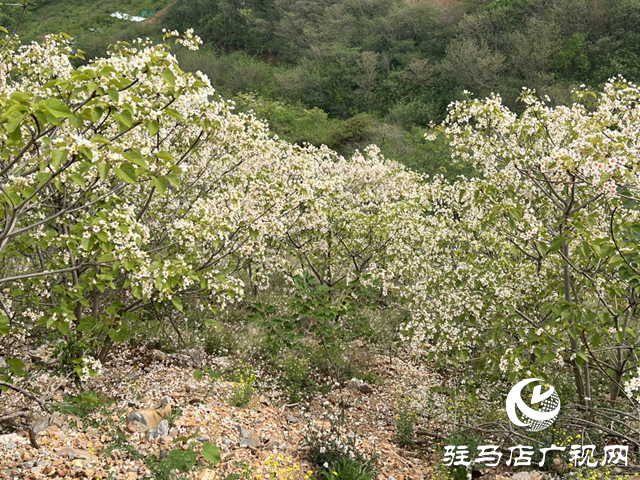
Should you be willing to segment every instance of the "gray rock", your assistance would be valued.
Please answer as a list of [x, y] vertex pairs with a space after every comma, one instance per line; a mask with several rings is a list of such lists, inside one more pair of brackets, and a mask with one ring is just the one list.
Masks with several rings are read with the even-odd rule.
[[127, 416], [127, 423], [136, 422], [146, 425], [146, 420], [142, 414], [141, 414], [137, 411], [131, 411]]
[[51, 462], [46, 460], [41, 460], [36, 463], [37, 466], [45, 467], [48, 466], [51, 466]]
[[35, 461], [33, 460], [28, 460], [30, 461], [26, 461], [18, 465], [21, 468], [28, 469], [32, 468], [35, 464]]
[[368, 384], [363, 381], [356, 378], [352, 378], [349, 382], [347, 382], [346, 386], [351, 389], [360, 391], [360, 392], [365, 394], [369, 394], [373, 392], [373, 390]]
[[159, 350], [154, 349], [151, 353], [152, 357], [157, 361], [163, 362], [167, 360], [167, 354]]
[[286, 448], [286, 443], [281, 439], [277, 437], [275, 437], [271, 439], [263, 446], [264, 451], [265, 450], [271, 451], [275, 449], [277, 450], [284, 451]]
[[292, 415], [290, 415], [286, 417], [286, 421], [290, 423], [295, 424], [299, 423], [299, 422], [298, 418]]
[[0, 357], [0, 368], [7, 368], [8, 366], [8, 365], [4, 359], [4, 357]]
[[511, 480], [541, 480], [544, 478], [542, 473], [535, 471], [531, 471], [533, 472], [520, 472], [516, 473], [513, 475]]
[[89, 461], [96, 461], [97, 457], [93, 454], [87, 451], [70, 447], [63, 447], [58, 449], [56, 453], [61, 456], [65, 456], [69, 458], [70, 461], [75, 459]]
[[240, 447], [256, 447], [260, 446], [261, 442], [259, 436], [241, 426], [238, 426], [240, 437]]
[[167, 420], [162, 420], [154, 429], [150, 430], [146, 433], [146, 439], [149, 441], [165, 438], [169, 432], [169, 425]]
[[32, 423], [31, 427], [34, 433], [37, 434], [42, 431], [48, 428], [51, 423], [51, 418], [50, 414], [45, 416], [38, 416], [34, 417]]
[[14, 446], [19, 444], [23, 445], [27, 443], [27, 439], [15, 433], [0, 435], [0, 445], [5, 445], [14, 444]]
[[131, 371], [133, 372], [129, 372], [124, 378], [127, 380], [128, 380], [132, 381], [137, 379], [141, 377], [140, 376], [137, 372]]

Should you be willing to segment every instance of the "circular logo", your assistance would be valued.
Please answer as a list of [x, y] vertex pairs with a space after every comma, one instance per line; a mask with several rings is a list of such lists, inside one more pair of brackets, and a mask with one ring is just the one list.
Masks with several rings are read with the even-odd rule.
[[[555, 420], [560, 410], [561, 405], [559, 397], [554, 387], [550, 386], [548, 390], [542, 393], [542, 385], [535, 385], [531, 399], [531, 405], [536, 405], [538, 408], [533, 408], [525, 403], [522, 397], [522, 391], [525, 386], [534, 382], [539, 382], [544, 383], [543, 379], [531, 378], [520, 381], [516, 384], [509, 393], [506, 400], [506, 411], [509, 418], [512, 423], [518, 426], [527, 427], [528, 431], [534, 432], [541, 431], [549, 427]], [[520, 411], [523, 421], [519, 418], [516, 411], [516, 407]]]

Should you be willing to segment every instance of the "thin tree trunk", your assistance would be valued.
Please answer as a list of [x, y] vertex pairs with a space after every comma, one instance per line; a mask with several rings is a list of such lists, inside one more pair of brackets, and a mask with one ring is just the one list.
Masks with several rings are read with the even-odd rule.
[[[573, 370], [577, 392], [581, 403], [586, 406], [585, 393], [585, 386], [581, 370], [574, 359], [573, 364]], [[565, 300], [570, 303], [572, 303], [570, 284], [569, 264], [565, 261], [565, 264], [563, 268], [564, 292]], [[576, 355], [579, 350], [579, 346], [577, 340], [570, 335], [570, 342], [572, 353]], [[567, 260], [569, 257], [569, 249], [565, 239], [565, 243], [561, 247], [563, 255]]]

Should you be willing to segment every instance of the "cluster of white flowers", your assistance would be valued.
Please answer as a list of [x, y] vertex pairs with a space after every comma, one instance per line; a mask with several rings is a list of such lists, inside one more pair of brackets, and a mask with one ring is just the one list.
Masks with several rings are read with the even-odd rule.
[[627, 381], [626, 381], [624, 385], [624, 389], [626, 394], [629, 398], [635, 398], [640, 403], [640, 366], [637, 370], [637, 376], [633, 377]]
[[99, 377], [102, 372], [102, 365], [100, 361], [89, 356], [84, 356], [82, 360], [81, 378], [92, 377]]

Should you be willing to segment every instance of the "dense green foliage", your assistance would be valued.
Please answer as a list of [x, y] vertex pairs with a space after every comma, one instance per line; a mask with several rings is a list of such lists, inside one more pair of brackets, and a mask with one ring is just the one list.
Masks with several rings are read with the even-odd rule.
[[[516, 102], [523, 86], [535, 89], [559, 105], [571, 102], [571, 89], [581, 83], [598, 88], [611, 76], [621, 74], [633, 81], [640, 78], [638, 57], [640, 53], [640, 2], [633, 0], [486, 0], [459, 2], [408, 2], [389, 0], [326, 0], [318, 2], [287, 0], [179, 0], [166, 20], [169, 26], [181, 30], [193, 27], [209, 46], [209, 51], [190, 56], [190, 60], [214, 79], [214, 84], [226, 94], [257, 90], [264, 97], [302, 103], [305, 107], [322, 109], [333, 118], [345, 119], [364, 113], [405, 130], [442, 120], [451, 101], [459, 98], [463, 88], [482, 96], [492, 92], [500, 93], [509, 107], [518, 109]], [[403, 138], [402, 144], [416, 146], [415, 138]], [[378, 133], [373, 135], [378, 143], [383, 135]], [[324, 141], [321, 131], [315, 140]]]
[[[478, 95], [499, 92], [510, 109], [522, 110], [516, 101], [523, 86], [535, 89], [556, 104], [570, 104], [572, 88], [583, 83], [597, 89], [611, 76], [621, 74], [632, 81], [640, 79], [640, 2], [633, 0], [485, 0], [404, 2], [400, 0], [325, 0], [314, 2], [290, 0], [180, 0], [176, 2], [143, 0], [110, 0], [97, 6], [80, 0], [41, 0], [30, 6], [19, 34], [27, 41], [47, 33], [63, 31], [76, 37], [76, 47], [88, 53], [86, 57], [101, 56], [114, 41], [159, 35], [160, 27], [181, 30], [192, 28], [205, 40], [205, 49], [196, 53], [183, 49], [177, 53], [184, 70], [200, 70], [208, 75], [217, 91], [227, 98], [237, 95], [239, 110], [254, 110], [269, 121], [272, 131], [290, 142], [324, 144], [347, 155], [369, 143], [380, 145], [382, 153], [420, 171], [454, 175], [471, 172], [468, 168], [450, 166], [448, 152], [425, 143], [421, 133], [429, 123], [443, 121], [448, 103], [461, 97], [464, 88]], [[162, 8], [152, 19], [138, 23], [109, 17], [114, 10], [134, 15]], [[19, 7], [4, 12], [4, 25], [15, 26], [19, 13]]]

